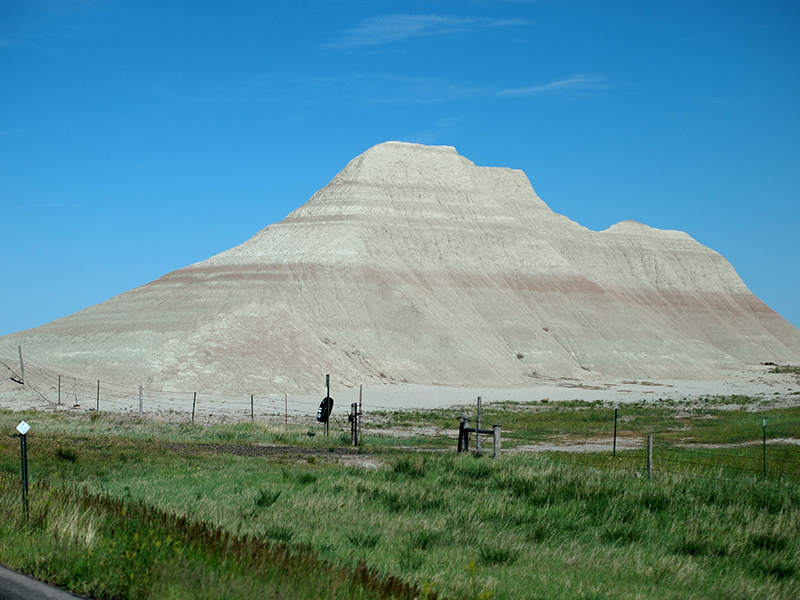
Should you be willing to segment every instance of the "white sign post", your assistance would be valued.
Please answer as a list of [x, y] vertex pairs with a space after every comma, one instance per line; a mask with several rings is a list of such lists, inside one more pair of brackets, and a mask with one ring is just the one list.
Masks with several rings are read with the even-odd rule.
[[27, 433], [30, 429], [30, 425], [23, 421], [16, 428], [20, 434], [21, 446], [21, 459], [22, 465], [21, 469], [22, 481], [22, 492], [23, 508], [26, 521], [28, 520], [28, 501], [27, 497], [28, 489], [27, 453], [26, 436]]

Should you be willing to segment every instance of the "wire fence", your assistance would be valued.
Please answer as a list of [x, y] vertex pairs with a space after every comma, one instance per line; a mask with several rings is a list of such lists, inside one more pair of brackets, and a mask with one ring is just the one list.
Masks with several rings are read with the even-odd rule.
[[229, 394], [216, 392], [159, 390], [146, 386], [126, 386], [100, 380], [90, 380], [59, 373], [26, 354], [21, 358], [19, 349], [8, 342], [0, 341], [0, 370], [5, 371], [3, 376], [31, 390], [44, 402], [55, 407], [60, 406], [110, 412], [152, 414], [202, 421], [217, 418], [230, 420], [287, 418], [296, 421], [316, 412], [317, 403], [306, 399], [290, 398], [288, 394]]
[[[30, 390], [49, 406], [118, 413], [152, 415], [172, 420], [204, 423], [235, 420], [287, 421], [293, 423], [314, 421], [320, 400], [286, 394], [238, 394], [196, 391], [155, 389], [146, 385], [138, 386], [123, 385], [101, 380], [93, 380], [67, 375], [45, 365], [7, 340], [0, 340], [0, 377], [7, 378]], [[371, 403], [365, 404], [366, 410], [375, 411], [394, 410], [398, 407]], [[344, 433], [349, 424], [334, 416], [331, 420], [335, 430]]]
[[[651, 468], [657, 473], [700, 471], [731, 477], [748, 475], [800, 481], [800, 413], [777, 415], [767, 427], [766, 412], [757, 410], [757, 406], [727, 406], [718, 398], [698, 399], [690, 406], [667, 406], [657, 410], [643, 402], [612, 409], [605, 402], [561, 402], [548, 405], [487, 406], [482, 419], [484, 428], [512, 415], [513, 427], [503, 426], [503, 452], [547, 452], [555, 461], [607, 469], [642, 469], [647, 463], [647, 434], [655, 435]], [[7, 340], [0, 340], [0, 376], [30, 389], [49, 406], [129, 414], [147, 414], [171, 421], [209, 423], [221, 421], [252, 420], [298, 423], [314, 423], [319, 400], [285, 394], [234, 394], [155, 390], [144, 386], [134, 387], [62, 374], [22, 352]], [[425, 446], [425, 435], [451, 440], [454, 449], [458, 435], [457, 409], [411, 410], [377, 404], [367, 399], [361, 409], [372, 434], [405, 438], [405, 445]], [[331, 417], [332, 432], [346, 434], [346, 418]], [[695, 427], [691, 436], [682, 436], [682, 428], [692, 419]], [[476, 417], [474, 407], [468, 416]]]
[[[479, 408], [474, 404], [461, 413], [471, 427], [488, 431], [494, 423], [502, 425], [503, 452], [547, 454], [550, 460], [568, 465], [609, 470], [633, 470], [640, 474], [660, 476], [671, 474], [728, 479], [750, 477], [772, 482], [785, 481], [800, 482], [800, 403], [739, 396], [716, 396], [677, 400], [643, 401], [614, 406], [608, 402], [579, 400], [551, 403], [545, 401], [484, 406], [481, 425], [478, 421]], [[452, 423], [458, 423], [457, 415], [451, 414]], [[491, 434], [483, 438], [491, 445]], [[452, 435], [452, 447], [456, 445], [456, 437]], [[475, 453], [474, 438], [470, 445]], [[507, 428], [504, 419], [512, 425]]]

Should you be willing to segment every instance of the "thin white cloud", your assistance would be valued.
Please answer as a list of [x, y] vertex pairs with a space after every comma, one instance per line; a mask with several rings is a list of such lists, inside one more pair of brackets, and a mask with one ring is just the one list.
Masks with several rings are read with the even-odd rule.
[[372, 46], [381, 45], [419, 36], [445, 33], [463, 29], [473, 23], [472, 19], [451, 16], [437, 15], [394, 14], [368, 18], [363, 21], [356, 27], [347, 31], [336, 41], [325, 47], [343, 49], [364, 46]]
[[175, 82], [158, 85], [152, 88], [154, 92], [180, 101], [202, 103], [229, 103], [268, 102], [275, 101], [284, 103], [301, 101], [307, 94], [315, 89], [329, 89], [336, 85], [337, 78], [325, 76], [307, 76], [290, 72], [277, 72], [227, 80], [211, 82], [205, 85], [197, 85], [194, 81], [189, 87], [176, 84]]
[[45, 203], [43, 204], [17, 205], [8, 207], [8, 209], [13, 210], [45, 209], [66, 209], [85, 208], [91, 205], [87, 203], [74, 203], [76, 204], [68, 203], [64, 204], [58, 203]]
[[528, 21], [522, 19], [518, 19], [500, 19], [492, 21], [490, 24], [494, 27], [521, 26], [528, 24]]
[[439, 142], [444, 135], [459, 127], [464, 119], [459, 117], [455, 118], [451, 117], [438, 121], [433, 128], [420, 130], [402, 139], [409, 142], [425, 144], [433, 144]]
[[606, 78], [595, 75], [576, 75], [541, 85], [499, 90], [487, 85], [470, 85], [442, 78], [422, 77], [374, 72], [353, 73], [344, 75], [330, 75], [310, 76], [288, 72], [281, 72], [211, 83], [198, 87], [194, 82], [188, 89], [174, 84], [158, 86], [152, 91], [179, 101], [213, 103], [277, 103], [308, 108], [323, 100], [326, 105], [336, 102], [363, 105], [396, 104], [403, 105], [422, 104], [433, 105], [456, 101], [514, 97], [530, 97], [592, 91], [607, 88]]
[[392, 14], [368, 18], [355, 27], [346, 31], [334, 42], [324, 45], [325, 48], [340, 49], [383, 45], [421, 36], [440, 35], [471, 30], [477, 27], [494, 26], [517, 26], [526, 24], [526, 21], [519, 19], [501, 19], [490, 21], [473, 18], [448, 15], [425, 14]]
[[341, 76], [306, 76], [290, 73], [275, 73], [215, 83], [198, 89], [182, 89], [173, 85], [163, 85], [153, 88], [156, 93], [184, 102], [223, 103], [276, 102], [284, 104], [310, 105], [323, 98], [326, 104], [335, 101], [365, 105], [372, 104], [438, 104], [454, 100], [493, 96], [494, 92], [490, 89], [465, 86], [442, 78], [415, 77], [380, 73], [357, 73]]
[[368, 103], [432, 104], [438, 104], [450, 101], [482, 97], [489, 95], [485, 88], [466, 86], [441, 78], [416, 77], [393, 75], [373, 74], [356, 77], [349, 82], [351, 91], [356, 91]]
[[544, 94], [596, 89], [602, 88], [605, 78], [595, 75], [579, 74], [563, 79], [540, 85], [508, 89], [504, 90], [499, 93], [500, 96], [535, 96]]

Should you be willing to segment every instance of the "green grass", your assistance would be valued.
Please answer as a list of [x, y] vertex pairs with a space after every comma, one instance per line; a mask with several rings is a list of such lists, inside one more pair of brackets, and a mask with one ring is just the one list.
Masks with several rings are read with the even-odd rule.
[[777, 365], [768, 372], [773, 373], [791, 373], [795, 374], [800, 375], [800, 366], [784, 365]]
[[[645, 478], [645, 450], [576, 454], [504, 454], [498, 461], [446, 452], [401, 451], [375, 435], [361, 454], [343, 454], [340, 440], [311, 438], [300, 428], [286, 434], [280, 427], [250, 423], [191, 428], [118, 418], [110, 415], [69, 417], [25, 413], [24, 418], [33, 425], [28, 442], [31, 480], [43, 482], [32, 496], [30, 525], [22, 526], [18, 490], [19, 444], [17, 437], [0, 437], [0, 509], [4, 522], [0, 534], [0, 561], [85, 592], [85, 585], [114, 584], [117, 591], [102, 597], [247, 597], [247, 588], [277, 590], [278, 597], [310, 597], [291, 561], [282, 563], [285, 550], [311, 563], [322, 579], [312, 580], [311, 590], [338, 588], [339, 597], [382, 597], [399, 579], [450, 598], [800, 598], [800, 457], [797, 446], [769, 446], [767, 479], [761, 478], [761, 446], [739, 445], [762, 439], [761, 419], [766, 417], [771, 437], [798, 437], [798, 409], [770, 407], [746, 398], [714, 398], [695, 405], [679, 401], [620, 407], [621, 431], [656, 432], [655, 479]], [[497, 416], [512, 441], [607, 435], [613, 428], [613, 408], [599, 403], [575, 403], [570, 407], [540, 404], [495, 406], [483, 414]], [[292, 453], [250, 457], [221, 450], [221, 446], [288, 443], [298, 447]], [[263, 567], [274, 579], [253, 579], [255, 569], [240, 568], [244, 551], [278, 556], [277, 565]], [[452, 429], [454, 410], [390, 415], [411, 425], [437, 421]], [[10, 432], [24, 415], [0, 412], [0, 427]], [[151, 553], [141, 536], [158, 521], [152, 537], [162, 544]], [[161, 546], [180, 540], [179, 562]], [[132, 566], [125, 552], [145, 552], [142, 565]], [[138, 520], [133, 525], [118, 521], [123, 507]], [[422, 449], [436, 450], [438, 442], [419, 438]], [[116, 555], [117, 567], [99, 565]], [[365, 572], [371, 574], [372, 587], [362, 585]], [[150, 587], [136, 587], [127, 581], [148, 581]], [[110, 506], [109, 514], [94, 516], [101, 506]], [[192, 580], [208, 581], [207, 593]], [[358, 466], [362, 458], [381, 468]]]
[[32, 487], [29, 494], [29, 517], [25, 517], [19, 505], [20, 482], [0, 475], [0, 512], [4, 517], [0, 527], [0, 553], [3, 563], [58, 586], [98, 599], [197, 598], [319, 598], [320, 590], [326, 590], [326, 598], [417, 598], [421, 591], [394, 578], [377, 575], [362, 563], [352, 568], [337, 567], [322, 560], [312, 551], [291, 551], [286, 545], [233, 534], [229, 531], [160, 511], [140, 502], [133, 503], [106, 495], [52, 487], [43, 482]]

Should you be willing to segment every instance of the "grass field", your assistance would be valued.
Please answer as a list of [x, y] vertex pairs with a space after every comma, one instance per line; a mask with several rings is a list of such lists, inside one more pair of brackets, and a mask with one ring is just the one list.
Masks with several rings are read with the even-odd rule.
[[[454, 441], [444, 435], [401, 440], [371, 434], [361, 451], [350, 451], [338, 437], [308, 436], [308, 429], [247, 422], [202, 428], [100, 414], [60, 415], [0, 413], [0, 427], [10, 432], [23, 417], [33, 426], [28, 441], [31, 479], [40, 482], [31, 493], [31, 517], [26, 525], [19, 505], [19, 438], [10, 435], [0, 442], [0, 561], [99, 598], [414, 597], [432, 590], [447, 598], [800, 598], [800, 454], [795, 446], [770, 443], [767, 478], [762, 477], [762, 419], [766, 417], [771, 438], [800, 438], [799, 409], [742, 398], [717, 398], [694, 404], [666, 401], [621, 409], [620, 434], [657, 434], [656, 474], [647, 480], [643, 450], [593, 453], [506, 453], [499, 460], [454, 454]], [[553, 405], [499, 405], [484, 411], [484, 423], [502, 422], [505, 448], [538, 440], [607, 436], [613, 428], [613, 407], [594, 402]], [[373, 425], [454, 428], [458, 418], [454, 410], [376, 415]]]

